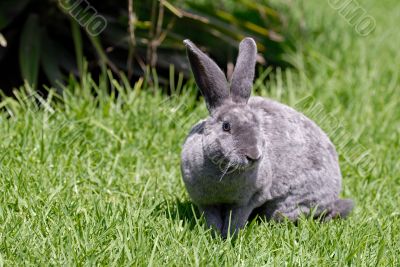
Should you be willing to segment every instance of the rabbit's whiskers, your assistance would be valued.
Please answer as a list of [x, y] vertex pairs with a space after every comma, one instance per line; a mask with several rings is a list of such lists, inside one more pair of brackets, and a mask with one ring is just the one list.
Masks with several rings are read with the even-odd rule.
[[231, 166], [231, 162], [230, 159], [225, 169], [222, 174], [222, 175], [219, 180], [219, 182], [221, 182], [223, 178], [224, 177]]

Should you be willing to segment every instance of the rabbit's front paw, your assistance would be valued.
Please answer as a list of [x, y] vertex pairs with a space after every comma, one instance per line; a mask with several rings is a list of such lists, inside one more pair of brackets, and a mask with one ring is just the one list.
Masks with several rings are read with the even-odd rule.
[[220, 234], [222, 230], [223, 225], [223, 221], [220, 208], [217, 206], [202, 206], [198, 208], [200, 209], [200, 210], [203, 214], [205, 218], [207, 225], [207, 227], [213, 229], [216, 233]]
[[240, 229], [241, 229], [245, 226], [250, 215], [253, 209], [252, 207], [236, 207], [225, 211], [224, 218], [224, 223], [221, 234], [223, 238], [227, 238], [228, 234], [233, 235], [237, 235]]

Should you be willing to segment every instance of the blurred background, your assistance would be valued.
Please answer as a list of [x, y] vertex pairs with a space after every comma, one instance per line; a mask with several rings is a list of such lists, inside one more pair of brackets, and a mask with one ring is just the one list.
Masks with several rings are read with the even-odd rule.
[[132, 83], [142, 77], [147, 84], [156, 83], [167, 93], [172, 89], [168, 84], [172, 81], [179, 86], [191, 76], [182, 41], [187, 38], [192, 40], [217, 61], [229, 76], [232, 71], [240, 40], [249, 35], [257, 41], [259, 52], [258, 60], [259, 66], [287, 67], [292, 65], [285, 55], [295, 50], [294, 37], [298, 40], [305, 30], [300, 19], [289, 18], [287, 10], [294, 5], [291, 1], [278, 5], [265, 0], [152, 0], [98, 1], [76, 0], [0, 0], [0, 88], [7, 94], [25, 83], [35, 88], [52, 87], [60, 91], [70, 78], [81, 78], [87, 71], [95, 78], [110, 71], [114, 76]]

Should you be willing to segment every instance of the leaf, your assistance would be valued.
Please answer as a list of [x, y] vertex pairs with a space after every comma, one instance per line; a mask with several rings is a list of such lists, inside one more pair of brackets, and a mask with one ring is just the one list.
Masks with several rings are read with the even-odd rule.
[[63, 75], [60, 69], [60, 61], [59, 59], [61, 54], [63, 54], [63, 49], [45, 33], [43, 36], [43, 42], [41, 54], [41, 64], [46, 75], [52, 86], [60, 91], [59, 82], [63, 82]]
[[162, 5], [163, 5], [174, 14], [178, 17], [181, 18], [183, 17], [183, 15], [181, 11], [177, 8], [167, 1], [166, 0], [162, 0], [160, 1]]
[[41, 47], [41, 30], [39, 24], [39, 19], [37, 15], [30, 15], [26, 21], [22, 31], [20, 44], [19, 55], [20, 66], [22, 78], [28, 82], [33, 88], [37, 85], [38, 76], [39, 72], [39, 66]]
[[105, 75], [107, 68], [107, 66], [112, 69], [115, 73], [119, 73], [119, 71], [117, 67], [115, 66], [113, 62], [111, 62], [107, 55], [106, 51], [103, 48], [99, 37], [97, 36], [92, 36], [94, 35], [88, 33], [87, 36], [90, 40], [93, 46], [94, 47], [99, 58], [99, 63], [102, 69], [102, 71]]
[[78, 69], [80, 76], [83, 77], [83, 67], [84, 61], [83, 48], [82, 37], [80, 27], [78, 24], [75, 20], [71, 19], [71, 25], [72, 35], [74, 43], [76, 57]]
[[1, 0], [0, 3], [0, 30], [1, 30], [8, 26], [8, 24], [12, 22], [25, 8], [30, 1], [31, 0]]
[[267, 15], [278, 18], [280, 13], [271, 8], [266, 5], [261, 4], [251, 0], [239, 0], [240, 3], [244, 4], [247, 8], [251, 8], [259, 11], [262, 12]]
[[88, 36], [99, 58], [100, 65], [104, 73], [106, 71], [108, 58], [106, 53], [101, 44], [101, 42], [99, 38], [89, 34], [86, 36]]
[[3, 35], [3, 34], [0, 33], [0, 46], [5, 47], [7, 47], [7, 41]]
[[234, 24], [238, 26], [242, 25], [250, 30], [254, 31], [254, 32], [268, 37], [269, 33], [268, 29], [265, 28], [251, 22], [247, 21], [242, 21], [236, 18], [231, 14], [225, 11], [221, 10], [217, 10], [216, 13], [216, 15], [228, 21], [232, 24]]

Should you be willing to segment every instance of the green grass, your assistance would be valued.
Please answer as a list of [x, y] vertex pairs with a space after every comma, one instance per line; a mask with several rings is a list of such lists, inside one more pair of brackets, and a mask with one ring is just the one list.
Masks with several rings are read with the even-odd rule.
[[[103, 86], [97, 87], [88, 76], [79, 84], [72, 81], [63, 102], [51, 93], [49, 98], [29, 97], [30, 93], [19, 93], [19, 101], [3, 97], [0, 106], [0, 266], [43, 265], [152, 265], [251, 266], [255, 265], [278, 266], [400, 266], [400, 163], [399, 159], [400, 139], [400, 95], [399, 76], [400, 62], [398, 24], [400, 16], [400, 5], [394, 0], [375, 1], [370, 0], [360, 3], [377, 21], [376, 31], [367, 37], [361, 37], [324, 1], [303, 2], [305, 22], [309, 30], [307, 41], [299, 41], [299, 51], [290, 57], [301, 70], [278, 71], [269, 75], [270, 81], [257, 80], [255, 92], [294, 106], [303, 98], [312, 95], [323, 107], [323, 112], [341, 122], [346, 133], [376, 159], [375, 167], [367, 173], [360, 173], [351, 158], [339, 149], [343, 177], [343, 196], [353, 198], [358, 204], [348, 220], [338, 220], [323, 224], [304, 219], [296, 226], [290, 223], [277, 224], [260, 221], [252, 222], [234, 241], [213, 238], [191, 204], [181, 179], [179, 163], [181, 145], [192, 124], [207, 114], [204, 104], [196, 101], [192, 84], [184, 88], [183, 96], [169, 98], [149, 92], [153, 89], [137, 85], [135, 90], [126, 86], [115, 86], [118, 96], [105, 94]], [[324, 128], [329, 127], [320, 116], [317, 121]], [[301, 14], [297, 7], [291, 12]], [[97, 96], [93, 97], [90, 91], [97, 91]]]

